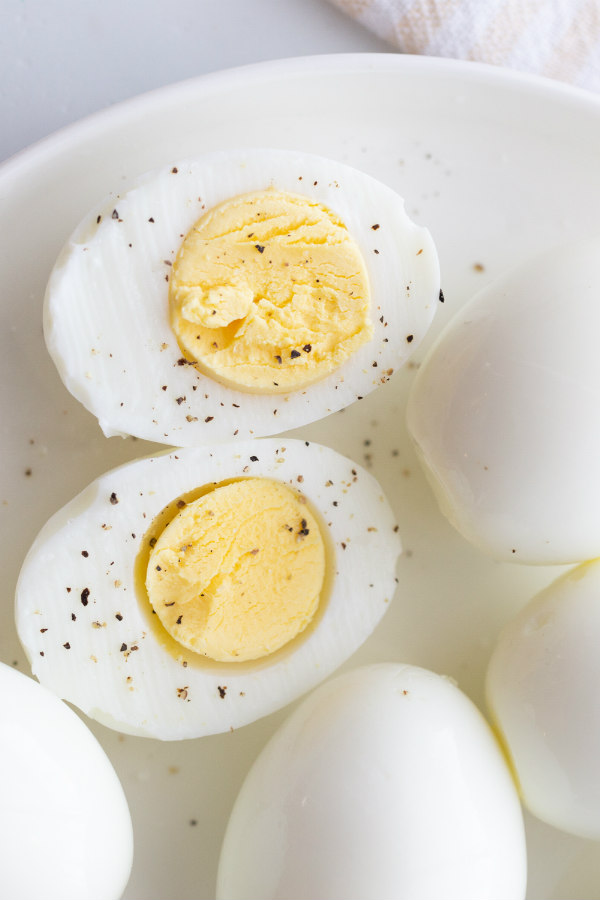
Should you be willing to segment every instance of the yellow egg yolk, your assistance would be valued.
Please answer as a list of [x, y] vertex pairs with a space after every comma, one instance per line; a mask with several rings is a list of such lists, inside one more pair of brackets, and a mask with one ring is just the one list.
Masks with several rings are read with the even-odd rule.
[[184, 507], [166, 527], [154, 545], [148, 561], [146, 587], [151, 604], [166, 630], [180, 645], [217, 661], [244, 661], [263, 657], [282, 647], [304, 630], [317, 610], [325, 576], [326, 552], [320, 529], [303, 496], [285, 485], [267, 478], [250, 478], [220, 486]]
[[189, 231], [174, 262], [169, 281], [170, 322], [184, 355], [205, 373], [227, 385], [244, 390], [273, 393], [299, 389], [333, 372], [372, 336], [368, 275], [360, 250], [339, 217], [322, 204], [299, 195], [271, 190], [236, 197], [208, 211]]

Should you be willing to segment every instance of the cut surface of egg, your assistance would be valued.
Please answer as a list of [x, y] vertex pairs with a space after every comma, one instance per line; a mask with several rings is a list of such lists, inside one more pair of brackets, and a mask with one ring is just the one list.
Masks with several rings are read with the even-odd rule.
[[536, 596], [503, 630], [489, 665], [487, 679], [488, 703], [508, 749], [519, 783], [524, 802], [533, 814], [557, 828], [585, 837], [600, 841], [600, 784], [598, 776], [598, 761], [600, 757], [600, 712], [598, 704], [598, 686], [600, 682], [600, 663], [597, 637], [600, 627], [600, 561], [596, 560], [576, 567], [560, 577]]
[[45, 524], [24, 562], [17, 587], [16, 616], [19, 635], [38, 680], [91, 716], [120, 731], [170, 740], [230, 730], [270, 713], [304, 693], [326, 677], [364, 642], [386, 610], [396, 587], [395, 569], [400, 546], [395, 519], [377, 481], [355, 463], [326, 447], [299, 440], [256, 439], [252, 441], [178, 450], [129, 463], [99, 478]]
[[313, 421], [346, 406], [388, 380], [416, 348], [427, 331], [439, 299], [439, 265], [430, 232], [409, 220], [402, 200], [391, 188], [348, 166], [310, 154], [275, 149], [216, 152], [144, 175], [127, 192], [111, 197], [82, 221], [59, 257], [50, 277], [44, 307], [44, 330], [47, 346], [66, 388], [98, 419], [105, 434], [128, 434], [178, 446], [272, 434]]
[[112, 765], [93, 735], [75, 713], [46, 688], [8, 666], [0, 663], [0, 821], [1, 825], [0, 858], [2, 896], [16, 900], [119, 900], [125, 888], [130, 874], [133, 854], [133, 832], [127, 801]]
[[517, 792], [499, 746], [487, 722], [468, 698], [447, 679], [417, 667], [386, 663], [359, 668], [328, 681], [306, 698], [267, 744], [247, 776], [233, 808], [220, 856], [217, 890], [219, 900], [263, 899], [294, 900], [309, 897], [319, 900], [394, 898], [398, 900], [476, 900], [520, 898], [525, 897], [526, 861], [523, 824]]
[[600, 237], [557, 248], [529, 261], [486, 286], [452, 320], [428, 354], [417, 375], [408, 405], [408, 426], [443, 512], [466, 539], [499, 560], [538, 564], [580, 562], [600, 555], [600, 470], [598, 410], [600, 403], [600, 357], [596, 340], [600, 327]]

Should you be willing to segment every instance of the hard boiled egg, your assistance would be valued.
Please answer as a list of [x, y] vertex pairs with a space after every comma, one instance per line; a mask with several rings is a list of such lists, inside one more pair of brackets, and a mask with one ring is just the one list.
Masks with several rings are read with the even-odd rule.
[[353, 670], [322, 685], [299, 706], [266, 746], [248, 775], [233, 808], [221, 852], [217, 891], [218, 900], [253, 898], [288, 900], [310, 897], [319, 900], [390, 898], [411, 900], [456, 898], [472, 900], [524, 898], [526, 865], [523, 825], [518, 797], [503, 755], [487, 723], [473, 704], [451, 682], [431, 672], [408, 665], [380, 664]]
[[523, 800], [533, 814], [560, 829], [596, 840], [600, 840], [600, 784], [598, 776], [600, 753], [600, 711], [598, 707], [598, 691], [600, 683], [600, 663], [597, 637], [600, 626], [600, 561], [594, 560], [570, 570], [537, 595], [503, 631], [490, 661], [487, 678], [488, 702], [507, 747], [520, 785]]
[[422, 461], [442, 509], [454, 526], [471, 542], [497, 559], [529, 563], [575, 563], [600, 555], [600, 425], [600, 356], [596, 337], [600, 329], [600, 239], [596, 238], [551, 250], [490, 283], [457, 314], [430, 351], [417, 376], [409, 402], [408, 423]]
[[350, 167], [314, 155], [278, 150], [246, 150], [217, 152], [144, 175], [125, 193], [113, 195], [83, 220], [60, 255], [49, 281], [44, 308], [44, 328], [47, 345], [65, 385], [98, 419], [105, 434], [129, 434], [178, 446], [272, 434], [316, 420], [368, 394], [407, 360], [427, 331], [439, 298], [439, 266], [429, 231], [409, 221], [402, 199], [389, 187]]
[[24, 562], [17, 587], [16, 616], [19, 635], [38, 680], [90, 716], [120, 731], [164, 739], [188, 738], [233, 729], [276, 710], [320, 682], [357, 649], [384, 614], [396, 588], [395, 568], [400, 544], [393, 515], [378, 483], [354, 462], [325, 447], [303, 441], [264, 439], [180, 450], [126, 464], [98, 479], [45, 524]]
[[111, 763], [94, 737], [75, 713], [44, 687], [6, 665], [0, 663], [0, 864], [3, 897], [18, 900], [118, 900], [126, 886], [132, 865], [133, 841], [131, 820], [125, 796]]

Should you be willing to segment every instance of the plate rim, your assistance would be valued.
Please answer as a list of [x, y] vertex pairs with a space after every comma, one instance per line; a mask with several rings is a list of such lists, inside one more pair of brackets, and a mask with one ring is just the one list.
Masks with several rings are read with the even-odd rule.
[[531, 96], [537, 95], [565, 101], [571, 106], [577, 106], [592, 114], [600, 115], [600, 97], [590, 90], [545, 76], [482, 62], [444, 57], [397, 53], [393, 50], [389, 52], [354, 52], [284, 57], [219, 69], [150, 89], [92, 112], [53, 131], [0, 162], [0, 188], [7, 187], [6, 182], [26, 175], [27, 171], [63, 150], [66, 145], [72, 146], [109, 126], [116, 126], [133, 114], [138, 115], [148, 109], [166, 105], [186, 95], [199, 98], [237, 87], [242, 82], [260, 83], [285, 75], [301, 76], [307, 72], [315, 75], [315, 69], [324, 74], [358, 74], [362, 72], [385, 72], [442, 77], [446, 75], [478, 84], [524, 90]]
[[[344, 53], [289, 57], [222, 69], [167, 84], [114, 103], [65, 125], [19, 151], [0, 164], [0, 202], [7, 202], [25, 188], [27, 178], [33, 173], [44, 174], [49, 166], [83, 146], [92, 146], [95, 137], [123, 128], [132, 114], [137, 118], [147, 113], [154, 115], [157, 111], [186, 100], [197, 104], [226, 91], [268, 83], [280, 77], [302, 78], [307, 75], [353, 76], [362, 73], [385, 74], [402, 79], [432, 79], [441, 83], [445, 77], [452, 77], [458, 85], [473, 89], [473, 96], [484, 96], [486, 89], [496, 90], [513, 104], [523, 103], [528, 109], [538, 98], [553, 107], [559, 119], [561, 110], [573, 110], [594, 125], [600, 120], [600, 96], [586, 90], [542, 76], [502, 68], [490, 64], [436, 57], [414, 56], [390, 53]], [[141, 857], [146, 858], [149, 850], [144, 825], [140, 831]], [[111, 761], [116, 768], [127, 758], [111, 752]], [[128, 789], [133, 777], [129, 773], [122, 781]], [[111, 745], [108, 737], [101, 742], [104, 749]], [[132, 812], [137, 813], [138, 806], [134, 799], [131, 804]], [[94, 730], [96, 723], [86, 719], [86, 725]], [[204, 848], [198, 859], [207, 859]], [[156, 794], [157, 799], [163, 795], [162, 786]], [[110, 468], [103, 464], [101, 474]], [[138, 869], [133, 878], [140, 878]], [[522, 101], [516, 94], [523, 92]], [[174, 889], [183, 890], [178, 883]]]

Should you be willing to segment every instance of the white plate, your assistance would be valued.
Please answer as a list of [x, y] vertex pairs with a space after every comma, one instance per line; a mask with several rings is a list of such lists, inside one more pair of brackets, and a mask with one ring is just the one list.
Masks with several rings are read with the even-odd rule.
[[[551, 82], [465, 62], [369, 54], [309, 58], [262, 64], [189, 81], [117, 106], [56, 134], [6, 163], [0, 171], [0, 231], [1, 235], [0, 422], [2, 441], [0, 568], [6, 585], [0, 621], [0, 659], [28, 670], [13, 624], [12, 598], [20, 561], [45, 519], [99, 473], [151, 448], [139, 441], [103, 438], [94, 419], [67, 395], [45, 351], [41, 327], [41, 301], [48, 272], [64, 240], [90, 205], [148, 168], [214, 148], [267, 145], [313, 151], [351, 163], [385, 181], [406, 197], [409, 214], [430, 227], [440, 252], [446, 303], [439, 310], [432, 337], [467, 297], [505, 267], [561, 239], [597, 229], [600, 204], [600, 102], [594, 96]], [[440, 517], [407, 440], [402, 413], [412, 371], [406, 370], [366, 400], [338, 415], [302, 430], [302, 435], [330, 445], [368, 466], [381, 481], [399, 516], [405, 548], [396, 600], [379, 629], [346, 666], [386, 659], [415, 663], [450, 675], [480, 705], [486, 662], [501, 624], [558, 571], [493, 564], [469, 547]], [[137, 855], [126, 898], [207, 898], [213, 896], [218, 853], [228, 813], [249, 765], [289, 709], [233, 733], [173, 745], [122, 736], [90, 723], [115, 765], [132, 807]], [[562, 834], [527, 817], [531, 897], [600, 897], [597, 845]]]

